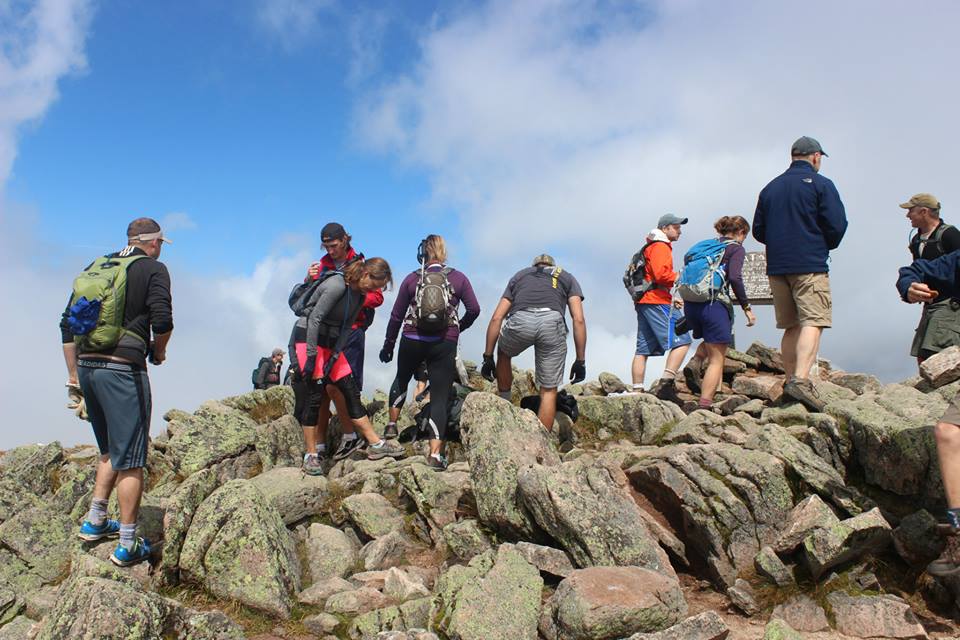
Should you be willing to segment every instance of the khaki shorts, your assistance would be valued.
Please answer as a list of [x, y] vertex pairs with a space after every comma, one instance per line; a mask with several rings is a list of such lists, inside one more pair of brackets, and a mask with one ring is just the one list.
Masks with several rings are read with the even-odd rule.
[[797, 326], [826, 328], [831, 326], [832, 312], [829, 278], [827, 273], [775, 275], [768, 276], [773, 298], [777, 328], [782, 329], [789, 329]]

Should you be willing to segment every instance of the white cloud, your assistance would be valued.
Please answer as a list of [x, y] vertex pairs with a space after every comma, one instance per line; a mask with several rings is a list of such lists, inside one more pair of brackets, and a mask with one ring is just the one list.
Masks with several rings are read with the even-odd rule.
[[162, 217], [159, 223], [162, 230], [166, 233], [172, 233], [181, 230], [193, 230], [197, 228], [197, 224], [186, 212], [171, 212]]
[[[960, 96], [951, 65], [960, 55], [960, 46], [950, 31], [960, 16], [956, 3], [806, 3], [799, 23], [796, 8], [776, 3], [652, 2], [637, 6], [543, 1], [522, 3], [490, 2], [423, 29], [420, 55], [405, 75], [390, 79], [357, 106], [356, 135], [361, 142], [429, 175], [437, 205], [457, 209], [473, 259], [468, 266], [499, 282], [541, 249], [555, 254], [584, 282], [591, 335], [629, 336], [634, 320], [618, 281], [624, 263], [660, 214], [670, 210], [692, 218], [678, 251], [711, 233], [712, 222], [721, 214], [740, 213], [751, 219], [759, 189], [787, 166], [789, 144], [800, 135], [817, 136], [831, 154], [823, 173], [835, 180], [847, 207], [851, 229], [832, 262], [836, 327], [826, 333], [823, 353], [851, 370], [869, 370], [889, 380], [908, 376], [915, 368], [907, 353], [918, 311], [900, 303], [892, 287], [897, 267], [909, 260], [905, 250], [908, 227], [896, 205], [915, 191], [932, 191], [942, 199], [948, 221], [960, 194], [953, 178], [953, 150], [960, 141], [952, 106]], [[608, 360], [590, 343], [587, 359], [593, 373], [629, 360], [630, 349], [617, 360]], [[778, 343], [771, 313], [761, 315], [762, 325], [747, 333]]]
[[267, 33], [276, 38], [288, 49], [293, 49], [301, 45], [321, 27], [323, 15], [336, 7], [334, 0], [258, 0], [256, 7], [256, 17], [260, 25]]
[[85, 69], [84, 44], [91, 13], [91, 3], [87, 0], [39, 0], [34, 3], [12, 2], [0, 4], [0, 94], [3, 98], [0, 102], [0, 191], [9, 176], [16, 155], [17, 139], [23, 125], [37, 121], [58, 97], [57, 83], [64, 75]]

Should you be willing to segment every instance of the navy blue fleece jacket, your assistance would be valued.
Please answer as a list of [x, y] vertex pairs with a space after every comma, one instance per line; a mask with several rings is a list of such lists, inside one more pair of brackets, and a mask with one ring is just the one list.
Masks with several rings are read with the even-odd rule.
[[917, 282], [926, 284], [939, 292], [938, 298], [958, 298], [958, 289], [960, 289], [960, 251], [956, 251], [932, 260], [917, 259], [910, 265], [899, 269], [899, 275], [896, 285], [902, 299], [907, 302], [907, 292], [911, 284]]
[[767, 274], [772, 275], [824, 273], [829, 272], [828, 263], [829, 251], [838, 247], [847, 228], [847, 221], [843, 204], [832, 181], [818, 174], [809, 162], [796, 159], [785, 172], [771, 181], [760, 193], [753, 223], [753, 236], [766, 246], [767, 262]]

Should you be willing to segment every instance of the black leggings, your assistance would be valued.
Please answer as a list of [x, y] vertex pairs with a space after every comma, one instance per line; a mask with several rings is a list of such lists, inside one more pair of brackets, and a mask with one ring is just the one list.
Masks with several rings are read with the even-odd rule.
[[456, 343], [444, 340], [437, 342], [426, 342], [402, 337], [399, 346], [397, 362], [397, 375], [390, 390], [390, 406], [398, 408], [403, 406], [410, 381], [419, 365], [425, 362], [430, 386], [430, 429], [434, 439], [444, 440], [447, 426], [448, 402], [453, 382], [456, 378]]
[[[315, 426], [318, 422], [320, 408], [323, 402], [330, 402], [323, 386], [314, 381], [305, 381], [300, 374], [296, 373], [296, 377], [292, 384], [295, 396], [295, 404], [294, 415], [303, 427]], [[345, 397], [349, 419], [356, 419], [367, 417], [366, 409], [361, 400], [360, 391], [352, 374], [333, 383]]]

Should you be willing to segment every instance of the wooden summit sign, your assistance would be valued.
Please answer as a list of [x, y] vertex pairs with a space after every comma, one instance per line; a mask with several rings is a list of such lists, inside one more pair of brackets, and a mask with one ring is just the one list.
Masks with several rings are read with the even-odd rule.
[[[766, 272], [766, 258], [764, 252], [747, 252], [743, 263], [742, 277], [746, 293], [750, 303], [754, 305], [773, 305], [772, 294]], [[732, 298], [737, 299], [731, 290]]]

